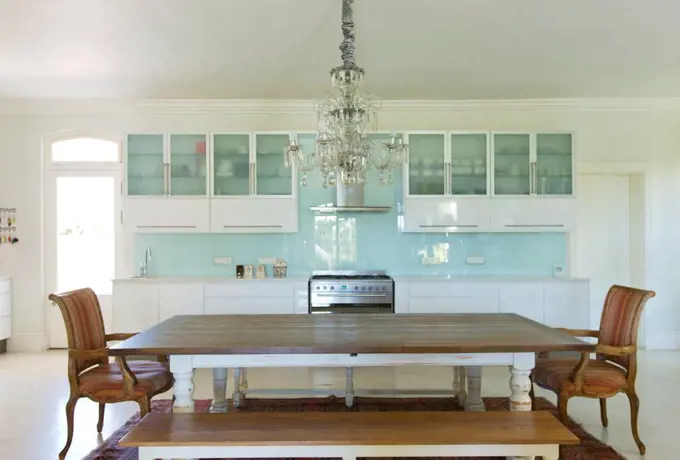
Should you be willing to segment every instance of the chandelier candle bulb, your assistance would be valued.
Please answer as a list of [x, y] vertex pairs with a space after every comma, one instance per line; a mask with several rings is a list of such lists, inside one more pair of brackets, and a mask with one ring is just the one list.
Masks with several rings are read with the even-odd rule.
[[288, 167], [296, 167], [302, 174], [301, 185], [307, 186], [307, 173], [315, 169], [319, 170], [323, 178], [323, 187], [333, 186], [340, 182], [345, 185], [363, 184], [367, 182], [366, 172], [370, 167], [380, 172], [380, 184], [392, 182], [392, 171], [407, 160], [408, 145], [394, 133], [390, 142], [384, 143], [382, 150], [369, 137], [369, 131], [377, 132], [377, 113], [381, 102], [363, 86], [365, 71], [355, 63], [355, 37], [352, 5], [354, 0], [342, 0], [342, 24], [343, 40], [340, 47], [343, 64], [331, 70], [330, 74], [331, 88], [325, 99], [316, 103], [319, 129], [315, 143], [315, 150], [305, 154], [294, 136], [290, 136], [290, 144], [284, 153], [284, 164]]

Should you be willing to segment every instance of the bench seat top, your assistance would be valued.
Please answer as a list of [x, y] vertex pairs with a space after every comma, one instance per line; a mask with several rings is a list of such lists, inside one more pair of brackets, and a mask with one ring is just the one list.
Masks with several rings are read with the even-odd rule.
[[477, 445], [578, 444], [581, 440], [547, 411], [524, 412], [349, 412], [345, 413], [321, 412], [286, 413], [231, 412], [226, 414], [196, 413], [149, 413], [118, 443], [122, 446], [130, 447], [153, 446], [306, 446], [393, 445]]

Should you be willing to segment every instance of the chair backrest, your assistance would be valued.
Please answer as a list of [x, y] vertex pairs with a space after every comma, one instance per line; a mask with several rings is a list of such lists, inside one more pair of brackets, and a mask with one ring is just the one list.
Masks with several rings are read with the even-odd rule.
[[[85, 288], [68, 292], [52, 294], [48, 298], [58, 305], [63, 317], [66, 329], [69, 349], [82, 350], [91, 350], [105, 348], [106, 344], [104, 324], [101, 309], [96, 295], [92, 289]], [[106, 362], [105, 357], [96, 359], [84, 360], [80, 359], [76, 360], [76, 374], [91, 366]]]
[[[599, 344], [622, 347], [626, 346], [637, 345], [637, 336], [642, 313], [647, 300], [655, 296], [655, 292], [617, 285], [613, 285], [607, 293], [601, 318], [599, 334]], [[613, 356], [605, 355], [604, 359], [618, 364], [628, 369], [631, 361], [630, 356]]]

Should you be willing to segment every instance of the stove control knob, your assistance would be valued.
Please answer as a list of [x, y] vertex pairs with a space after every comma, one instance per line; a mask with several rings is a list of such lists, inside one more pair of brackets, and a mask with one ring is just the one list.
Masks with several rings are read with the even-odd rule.
[[366, 290], [366, 287], [364, 286], [361, 287], [362, 290]]
[[383, 285], [382, 290], [385, 291], [387, 290], [385, 285], [384, 287]]
[[320, 286], [316, 286], [316, 290], [320, 290]]
[[324, 286], [323, 289], [326, 290], [327, 288], [327, 286]]
[[330, 289], [333, 290], [334, 290], [334, 286], [331, 286]]
[[371, 286], [370, 285], [368, 289], [370, 290], [373, 290], [373, 287]]

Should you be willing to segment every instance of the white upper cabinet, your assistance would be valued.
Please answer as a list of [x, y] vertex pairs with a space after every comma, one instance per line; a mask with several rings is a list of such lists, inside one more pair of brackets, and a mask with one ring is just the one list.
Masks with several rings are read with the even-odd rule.
[[257, 133], [255, 134], [214, 134], [212, 142], [213, 183], [210, 216], [210, 231], [218, 233], [277, 233], [296, 232], [298, 228], [297, 189], [295, 169], [284, 166], [284, 150], [289, 142], [289, 133]]
[[493, 196], [555, 196], [569, 197], [573, 195], [574, 171], [573, 138], [572, 133], [501, 133], [497, 132], [492, 134], [493, 170]]

